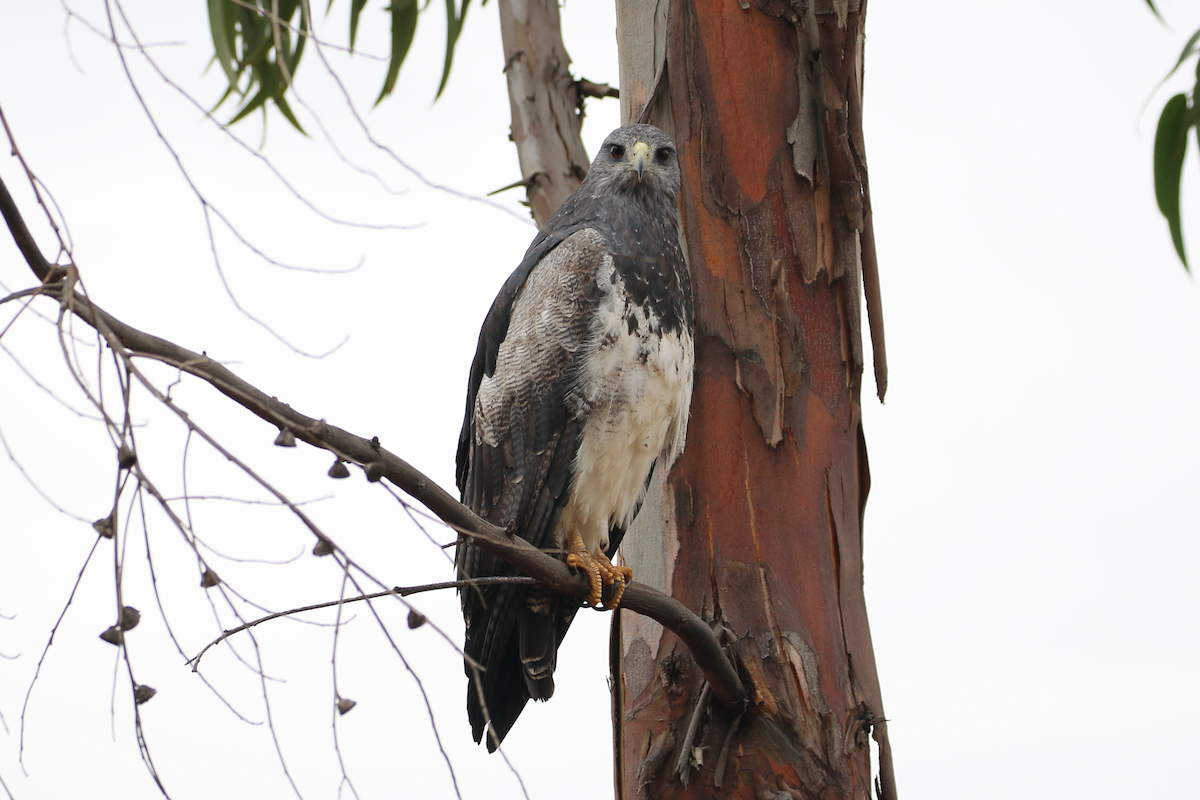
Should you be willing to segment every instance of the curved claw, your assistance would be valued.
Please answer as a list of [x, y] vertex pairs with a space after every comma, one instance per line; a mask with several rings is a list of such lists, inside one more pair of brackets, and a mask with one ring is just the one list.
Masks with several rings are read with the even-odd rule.
[[597, 552], [596, 557], [600, 564], [601, 575], [604, 586], [616, 586], [610, 596], [603, 603], [603, 607], [609, 610], [613, 610], [619, 605], [626, 587], [632, 580], [632, 570], [627, 567], [613, 565], [602, 552]]
[[601, 602], [603, 579], [599, 565], [586, 550], [581, 548], [581, 550], [570, 552], [565, 560], [567, 565], [585, 572], [588, 578], [591, 588], [584, 601], [590, 606], [596, 606]]
[[[628, 583], [632, 581], [632, 570], [627, 567], [613, 565], [603, 551], [598, 547], [594, 553], [589, 553], [577, 532], [567, 537], [568, 553], [566, 560], [567, 565], [585, 572], [588, 577], [591, 588], [585, 600], [588, 605], [594, 607], [600, 606], [611, 611], [618, 606]], [[608, 598], [603, 600], [605, 587], [616, 586]]]

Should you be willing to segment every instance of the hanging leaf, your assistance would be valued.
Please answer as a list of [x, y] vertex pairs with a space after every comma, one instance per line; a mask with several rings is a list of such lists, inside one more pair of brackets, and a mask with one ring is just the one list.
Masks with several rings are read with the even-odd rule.
[[[213, 108], [214, 112], [236, 95], [239, 106], [228, 124], [236, 123], [255, 111], [263, 110], [265, 120], [266, 107], [272, 103], [292, 126], [305, 133], [286, 99], [286, 94], [295, 80], [312, 23], [303, 0], [206, 0], [216, 60], [228, 82], [228, 87]], [[393, 93], [402, 66], [412, 44], [421, 7], [418, 0], [394, 0], [387, 8], [391, 29], [390, 52], [386, 76], [375, 105]], [[455, 50], [471, 0], [444, 0], [447, 28], [443, 70], [435, 98], [439, 98], [447, 86]], [[361, 16], [369, 0], [350, 0], [350, 51], [354, 52]], [[333, 0], [328, 0], [326, 14], [332, 8]]]
[[[362, 11], [366, 4], [367, 0], [352, 0], [350, 12], [350, 49], [352, 53], [354, 49], [359, 19]], [[332, 5], [332, 0], [330, 0], [330, 4]]]
[[1161, 21], [1164, 21], [1154, 4], [1153, 0], [1145, 0], [1147, 5], [1157, 18]]
[[[306, 43], [308, 38], [306, 35], [298, 35], [295, 48], [285, 60], [290, 74], [294, 77], [295, 71], [298, 67]], [[300, 21], [299, 30], [304, 31], [309, 30], [309, 21], [305, 13], [303, 4], [300, 5]]]
[[237, 9], [227, 0], [208, 0], [208, 8], [211, 33], [215, 50], [215, 56], [230, 84], [230, 90], [235, 89], [237, 80], [236, 35], [236, 19]]
[[1156, 197], [1159, 209], [1168, 222], [1175, 249], [1185, 268], [1190, 270], [1186, 258], [1182, 237], [1180, 210], [1180, 188], [1188, 131], [1193, 121], [1185, 94], [1177, 94], [1168, 101], [1163, 110], [1158, 123], [1154, 151], [1154, 180]]
[[247, 102], [227, 124], [232, 125], [236, 123], [264, 105], [269, 96], [265, 91], [260, 90]]
[[[214, 111], [235, 93], [242, 98], [242, 103], [228, 124], [233, 124], [260, 109], [265, 113], [267, 103], [273, 102], [286, 120], [302, 133], [306, 133], [284, 98], [298, 68], [307, 38], [293, 31], [308, 31], [308, 19], [300, 0], [278, 0], [278, 24], [271, 9], [277, 5], [260, 2], [256, 5], [235, 3], [230, 0], [209, 0], [210, 24], [224, 32], [222, 37], [213, 36], [217, 50], [216, 57], [230, 81], [229, 87], [214, 107]], [[299, 26], [294, 26], [293, 19], [299, 12]], [[238, 83], [248, 74], [243, 87]], [[239, 39], [241, 56], [237, 55]]]
[[462, 29], [469, 0], [462, 0], [461, 6], [456, 15], [454, 0], [445, 0], [447, 19], [447, 40], [443, 72], [436, 95], [435, 100], [440, 97], [448, 81], [456, 44]]
[[291, 110], [282, 93], [273, 98], [277, 108], [290, 123], [301, 133], [308, 136], [298, 121]]
[[303, 4], [298, 0], [279, 0], [279, 16], [281, 20], [290, 20], [297, 10], [301, 9]]
[[256, 12], [243, 8], [241, 12], [241, 19], [243, 47], [243, 56], [239, 66], [243, 69], [247, 66], [253, 66], [265, 61], [274, 43], [268, 24], [265, 18]]
[[1200, 44], [1200, 30], [1196, 30], [1188, 41], [1176, 63], [1164, 78], [1163, 82], [1170, 78], [1189, 57], [1200, 51], [1197, 44]]
[[389, 8], [391, 15], [391, 51], [388, 72], [381, 92], [375, 103], [376, 106], [393, 91], [398, 77], [400, 68], [412, 42], [416, 27], [418, 10], [416, 0], [393, 0]]

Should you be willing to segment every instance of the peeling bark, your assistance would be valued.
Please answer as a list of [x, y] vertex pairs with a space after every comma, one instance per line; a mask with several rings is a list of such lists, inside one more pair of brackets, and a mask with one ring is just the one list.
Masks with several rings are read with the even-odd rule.
[[645, 119], [669, 132], [676, 142], [684, 177], [680, 201], [697, 308], [697, 369], [687, 450], [668, 476], [660, 476], [622, 554], [637, 576], [703, 613], [735, 658], [750, 695], [750, 707], [740, 718], [714, 705], [698, 711], [704, 680], [680, 640], [643, 618], [626, 615], [614, 629], [619, 797], [868, 798], [872, 782], [871, 737], [879, 744], [878, 794], [895, 798], [889, 749], [862, 588], [862, 518], [869, 480], [860, 402], [863, 361], [861, 313], [864, 278], [880, 392], [887, 381], [861, 119], [864, 1], [833, 0], [787, 3], [780, 0], [663, 0], [656, 4], [618, 0], [622, 111], [626, 121]]
[[523, 183], [532, 215], [539, 225], [545, 222], [581, 183], [589, 164], [580, 134], [582, 118], [578, 88], [569, 71], [570, 59], [562, 40], [557, 0], [498, 0], [506, 73], [512, 117], [511, 137], [517, 148]]

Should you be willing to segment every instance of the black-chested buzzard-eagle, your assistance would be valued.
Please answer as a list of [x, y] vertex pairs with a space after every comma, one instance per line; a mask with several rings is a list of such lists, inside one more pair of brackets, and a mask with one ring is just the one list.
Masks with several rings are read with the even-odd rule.
[[[579, 188], [547, 222], [501, 290], [483, 324], [470, 374], [465, 417], [457, 453], [457, 480], [463, 503], [498, 527], [515, 523], [516, 534], [588, 574], [592, 586], [588, 604], [616, 607], [632, 572], [609, 561], [639, 508], [656, 462], [668, 468], [684, 446], [693, 378], [692, 302], [689, 275], [680, 243], [676, 200], [681, 182], [675, 146], [662, 131], [650, 125], [628, 125], [609, 135]], [[545, 700], [553, 694], [557, 650], [579, 606], [578, 600], [538, 586], [500, 584], [459, 590], [466, 627], [465, 656], [479, 666], [478, 679], [468, 660], [468, 713], [476, 743], [490, 722], [489, 751], [499, 745], [530, 698]], [[504, 561], [464, 542], [458, 545], [456, 563], [464, 579], [518, 574]]]

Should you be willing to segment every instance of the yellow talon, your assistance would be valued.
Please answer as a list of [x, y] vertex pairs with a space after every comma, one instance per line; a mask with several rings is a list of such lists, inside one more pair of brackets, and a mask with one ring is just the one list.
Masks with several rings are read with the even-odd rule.
[[567, 566], [582, 570], [586, 573], [591, 588], [584, 601], [589, 605], [594, 606], [600, 603], [602, 588], [602, 579], [600, 566], [587, 551], [578, 535], [574, 533], [568, 540], [568, 554], [566, 560]]
[[593, 607], [601, 605], [604, 587], [617, 585], [612, 594], [603, 604], [604, 608], [611, 610], [618, 606], [628, 583], [632, 581], [632, 570], [627, 567], [615, 566], [598, 546], [594, 553], [589, 553], [578, 533], [573, 533], [568, 536], [567, 543], [568, 554], [566, 560], [568, 566], [584, 571], [589, 578], [590, 590], [585, 600], [588, 605]]

